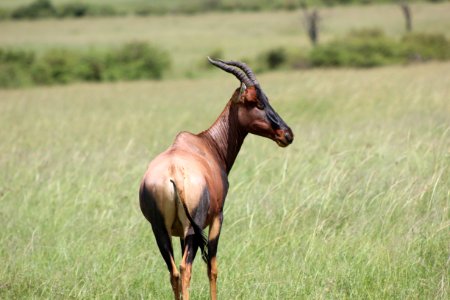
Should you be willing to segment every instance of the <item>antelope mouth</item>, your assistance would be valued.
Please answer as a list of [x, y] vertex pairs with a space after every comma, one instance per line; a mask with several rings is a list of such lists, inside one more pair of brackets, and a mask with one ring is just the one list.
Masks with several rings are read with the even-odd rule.
[[283, 147], [283, 148], [288, 146], [289, 145], [293, 142], [293, 135], [291, 131], [290, 130], [288, 131], [279, 131], [275, 138], [276, 139], [274, 139], [278, 146]]
[[285, 147], [286, 147], [291, 143], [284, 142], [286, 141], [276, 140], [277, 145], [284, 148]]

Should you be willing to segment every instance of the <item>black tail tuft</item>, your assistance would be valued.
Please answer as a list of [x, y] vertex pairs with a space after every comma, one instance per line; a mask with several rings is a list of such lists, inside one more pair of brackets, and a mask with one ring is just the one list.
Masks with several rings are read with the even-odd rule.
[[174, 181], [170, 180], [174, 186], [177, 198], [182, 203], [185, 213], [193, 228], [196, 239], [202, 254], [202, 258], [205, 263], [209, 262], [208, 261], [208, 239], [206, 234], [204, 230], [202, 230], [200, 226], [197, 224], [195, 222], [192, 218], [185, 203], [181, 200], [178, 194], [178, 191]]
[[207, 236], [206, 234], [195, 222], [190, 215], [187, 208], [183, 202], [181, 201], [185, 212], [187, 217], [189, 220], [194, 230], [195, 236], [200, 249], [202, 254], [202, 258], [205, 263], [209, 262], [208, 261], [208, 246], [207, 248], [208, 242]]

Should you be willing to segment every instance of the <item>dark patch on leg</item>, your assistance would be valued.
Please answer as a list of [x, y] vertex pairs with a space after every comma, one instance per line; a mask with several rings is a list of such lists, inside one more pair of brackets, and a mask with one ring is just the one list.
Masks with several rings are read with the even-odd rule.
[[[174, 187], [177, 199], [177, 201], [181, 203], [188, 219], [191, 224], [192, 229], [197, 240], [198, 246], [200, 247], [202, 254], [202, 258], [206, 263], [208, 258], [207, 245], [207, 238], [205, 233], [202, 229], [205, 223], [209, 208], [210, 199], [209, 198], [209, 191], [205, 188], [199, 201], [199, 205], [193, 210], [192, 215], [189, 211], [185, 203], [181, 201], [177, 187], [174, 181], [170, 180]], [[189, 229], [188, 234], [192, 233], [191, 229]]]
[[192, 264], [194, 260], [199, 246], [198, 241], [198, 240], [195, 236], [195, 234], [191, 235], [186, 236], [185, 242], [185, 246], [184, 251], [188, 251], [188, 253], [186, 259], [186, 264]]
[[208, 213], [210, 205], [210, 197], [208, 189], [204, 188], [200, 200], [197, 202], [199, 203], [197, 207], [195, 207], [191, 213], [191, 216], [195, 223], [202, 229], [205, 225], [206, 220]]
[[208, 241], [208, 252], [209, 256], [208, 263], [208, 267], [210, 267], [210, 264], [211, 258], [215, 257], [217, 253], [218, 243], [221, 231], [221, 227], [223, 222], [223, 215], [222, 211], [219, 215], [219, 217], [220, 227], [216, 237]]
[[141, 185], [140, 192], [140, 207], [142, 212], [151, 225], [158, 247], [169, 270], [172, 274], [171, 256], [173, 260], [173, 250], [170, 236], [166, 229], [163, 215], [158, 208], [154, 197], [152, 193], [145, 188], [144, 185]]
[[185, 246], [185, 241], [181, 236], [180, 238], [181, 253], [182, 257], [184, 252]]
[[210, 267], [210, 264], [211, 258], [215, 257], [217, 253], [218, 245], [219, 238], [220, 234], [215, 238], [213, 239], [208, 241], [208, 252], [209, 256], [208, 263], [208, 267]]
[[199, 203], [197, 207], [193, 210], [191, 215], [193, 220], [190, 220], [197, 237], [197, 246], [200, 247], [202, 254], [202, 258], [206, 263], [209, 257], [208, 252], [207, 243], [207, 236], [204, 230], [202, 229], [205, 225], [210, 205], [210, 197], [208, 189], [204, 188], [202, 194], [201, 198], [198, 203]]
[[229, 187], [228, 177], [227, 173], [223, 170], [221, 170], [221, 179], [223, 187], [224, 194], [223, 195], [223, 199], [221, 207], [221, 210], [223, 210], [224, 204], [227, 194]]

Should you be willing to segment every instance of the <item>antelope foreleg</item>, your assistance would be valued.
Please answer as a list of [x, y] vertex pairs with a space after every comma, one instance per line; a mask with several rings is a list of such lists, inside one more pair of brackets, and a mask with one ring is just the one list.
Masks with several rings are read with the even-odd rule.
[[221, 227], [223, 219], [222, 213], [220, 216], [216, 217], [213, 222], [210, 228], [208, 240], [208, 267], [207, 271], [210, 284], [210, 296], [212, 300], [217, 300], [217, 278], [218, 272], [216, 256]]

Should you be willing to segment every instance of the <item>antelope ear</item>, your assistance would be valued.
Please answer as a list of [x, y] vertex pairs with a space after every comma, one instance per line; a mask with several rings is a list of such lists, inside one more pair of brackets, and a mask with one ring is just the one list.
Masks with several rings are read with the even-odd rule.
[[237, 89], [236, 90], [232, 98], [232, 101], [235, 103], [243, 102], [245, 97], [245, 92], [247, 88], [245, 84], [241, 82], [241, 84], [239, 88]]
[[240, 94], [240, 96], [244, 93], [247, 88], [245, 84], [242, 82], [241, 81], [240, 92], [239, 96]]
[[245, 89], [240, 97], [241, 101], [246, 102], [258, 102], [257, 92], [254, 86], [252, 86], [250, 87]]

